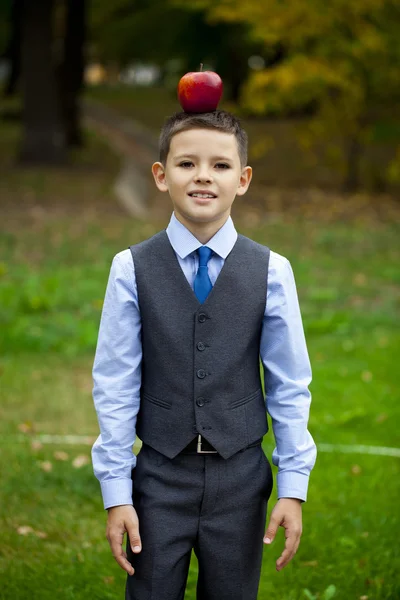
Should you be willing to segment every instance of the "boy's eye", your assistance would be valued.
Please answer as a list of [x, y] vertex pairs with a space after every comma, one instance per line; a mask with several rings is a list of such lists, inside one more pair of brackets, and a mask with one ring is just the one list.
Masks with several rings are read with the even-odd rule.
[[[184, 161], [178, 165], [181, 167], [187, 168], [189, 167], [193, 165], [194, 164], [190, 161]], [[219, 169], [228, 169], [230, 168], [228, 164], [224, 163], [217, 163], [215, 166]]]

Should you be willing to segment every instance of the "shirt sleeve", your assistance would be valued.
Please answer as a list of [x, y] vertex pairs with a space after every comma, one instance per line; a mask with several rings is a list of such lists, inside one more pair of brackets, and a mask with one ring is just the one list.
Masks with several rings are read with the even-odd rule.
[[132, 504], [132, 484], [131, 471], [136, 465], [136, 457], [133, 452], [133, 447], [136, 437], [136, 422], [140, 404], [141, 368], [142, 355], [141, 332], [141, 318], [138, 303], [136, 282], [133, 263], [130, 251], [126, 250], [116, 255], [112, 262], [101, 317], [93, 369], [93, 398], [99, 423], [100, 433], [92, 448], [92, 460], [94, 473], [100, 483], [105, 510], [115, 505]]
[[278, 467], [277, 482], [278, 498], [286, 497], [295, 498], [306, 501], [310, 473], [316, 461], [316, 445], [307, 427], [311, 400], [311, 394], [308, 388], [312, 378], [311, 369], [302, 322], [294, 276], [290, 263], [286, 258], [271, 251], [270, 258], [267, 298], [261, 337], [260, 354], [264, 369], [264, 377], [266, 397], [266, 407], [271, 419], [276, 445], [272, 455], [272, 463]]

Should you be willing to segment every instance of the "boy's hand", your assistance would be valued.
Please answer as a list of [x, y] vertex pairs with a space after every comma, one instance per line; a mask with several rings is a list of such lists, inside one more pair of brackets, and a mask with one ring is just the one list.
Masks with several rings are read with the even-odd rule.
[[129, 575], [133, 575], [135, 571], [132, 565], [127, 559], [127, 555], [122, 546], [125, 532], [128, 533], [132, 551], [137, 554], [142, 550], [141, 541], [139, 531], [139, 521], [136, 511], [132, 505], [123, 505], [113, 507], [108, 509], [108, 518], [106, 532], [106, 536], [110, 545], [113, 556], [122, 569], [124, 569]]
[[276, 562], [276, 570], [279, 571], [286, 566], [296, 553], [299, 545], [302, 532], [302, 517], [301, 500], [292, 498], [280, 498], [271, 513], [270, 520], [264, 538], [264, 543], [270, 544], [274, 540], [278, 527], [281, 526], [285, 528], [285, 533], [286, 541], [284, 550], [279, 558]]

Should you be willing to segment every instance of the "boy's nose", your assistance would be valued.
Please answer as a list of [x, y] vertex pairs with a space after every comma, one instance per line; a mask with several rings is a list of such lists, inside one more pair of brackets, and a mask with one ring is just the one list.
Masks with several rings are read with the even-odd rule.
[[212, 176], [208, 173], [204, 171], [197, 173], [195, 177], [195, 181], [198, 182], [202, 181], [211, 182], [212, 180]]

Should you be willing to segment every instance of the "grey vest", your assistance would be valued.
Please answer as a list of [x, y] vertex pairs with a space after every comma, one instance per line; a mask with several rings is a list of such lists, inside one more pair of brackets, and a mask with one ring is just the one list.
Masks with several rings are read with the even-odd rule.
[[262, 437], [268, 430], [265, 403], [261, 385], [259, 354], [261, 330], [266, 301], [269, 257], [270, 249], [240, 235], [228, 256], [211, 292], [203, 304], [198, 301], [180, 266], [165, 230], [145, 241], [130, 247], [134, 264], [142, 322], [142, 373], [141, 398], [136, 430], [140, 440], [172, 459], [199, 433], [211, 443], [225, 459]]

